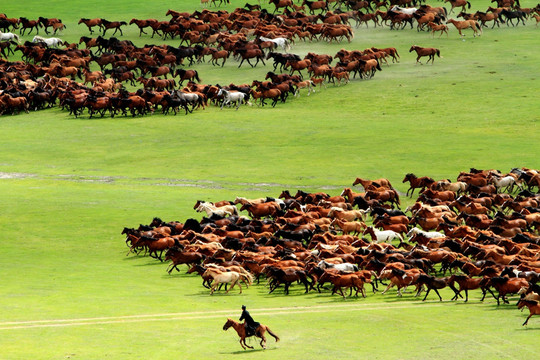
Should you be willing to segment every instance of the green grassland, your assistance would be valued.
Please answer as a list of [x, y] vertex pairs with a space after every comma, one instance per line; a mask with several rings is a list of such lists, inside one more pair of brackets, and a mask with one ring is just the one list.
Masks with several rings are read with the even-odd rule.
[[[401, 62], [386, 66], [370, 80], [354, 80], [343, 86], [332, 86], [273, 107], [242, 107], [238, 110], [209, 107], [189, 115], [103, 118], [73, 117], [57, 108], [28, 114], [0, 117], [0, 261], [2, 273], [0, 291], [0, 346], [2, 359], [211, 359], [215, 358], [378, 359], [537, 359], [539, 318], [532, 318], [527, 328], [521, 326], [526, 316], [511, 305], [497, 306], [492, 298], [480, 303], [480, 293], [474, 291], [469, 304], [448, 301], [451, 292], [443, 292], [443, 303], [432, 294], [424, 304], [410, 293], [399, 299], [394, 292], [344, 300], [328, 293], [304, 295], [300, 286], [293, 286], [290, 296], [284, 296], [281, 289], [270, 295], [261, 283], [239, 293], [209, 295], [198, 277], [180, 273], [166, 274], [166, 264], [128, 253], [120, 232], [124, 226], [135, 227], [157, 216], [168, 221], [200, 216], [191, 209], [197, 199], [214, 200], [277, 195], [285, 189], [323, 190], [335, 195], [359, 176], [367, 178], [387, 177], [403, 193], [408, 187], [400, 182], [406, 172], [451, 179], [471, 167], [509, 170], [513, 167], [539, 168], [540, 133], [538, 127], [539, 72], [538, 29], [530, 19], [525, 26], [486, 29], [479, 39], [468, 32], [464, 42], [452, 27], [449, 38], [433, 39], [427, 33], [414, 30], [391, 31], [387, 28], [358, 28], [352, 43], [297, 42], [291, 51], [304, 56], [307, 52], [334, 54], [340, 49], [395, 46], [401, 54]], [[59, 36], [73, 43], [89, 31], [76, 21], [82, 17], [129, 21], [132, 17], [165, 19], [167, 8], [190, 12], [201, 8], [197, 0], [163, 4], [147, 1], [33, 1], [4, 4], [0, 10], [11, 17], [60, 17], [68, 28]], [[243, 352], [234, 333], [221, 330], [227, 317], [238, 318], [241, 304], [246, 304], [257, 321], [265, 323], [283, 339], [278, 344], [270, 337], [268, 351]], [[263, 78], [272, 65], [250, 67], [229, 59], [224, 68], [195, 64], [204, 83], [241, 83]], [[442, 58], [436, 58], [434, 65], [414, 65], [416, 55], [407, 52], [412, 44], [441, 48]], [[137, 27], [125, 27], [125, 36], [139, 45], [164, 42], [160, 38], [138, 37]], [[486, 9], [489, 1], [473, 1], [473, 10]], [[230, 11], [246, 2], [231, 0]], [[533, 1], [522, 1], [523, 8], [536, 5]]]

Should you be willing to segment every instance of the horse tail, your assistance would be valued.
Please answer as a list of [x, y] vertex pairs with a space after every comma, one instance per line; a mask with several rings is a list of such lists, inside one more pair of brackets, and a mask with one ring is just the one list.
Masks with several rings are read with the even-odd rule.
[[468, 1], [467, 0], [468, 9], [472, 8], [471, 7], [471, 3]]
[[483, 34], [482, 28], [478, 22], [479, 21], [474, 21], [476, 22], [476, 26], [477, 26], [481, 34], [482, 32]]
[[382, 71], [382, 67], [381, 69], [378, 58], [376, 60], [377, 62], [376, 69], [380, 71]]
[[241, 277], [246, 279], [249, 285], [252, 285], [253, 281], [253, 279], [251, 275], [252, 274], [250, 274], [246, 272], [247, 273], [240, 273], [240, 275]]
[[195, 77], [198, 82], [201, 82], [201, 80], [198, 75], [198, 73], [195, 69]]
[[270, 328], [266, 327], [266, 329], [271, 336], [275, 338], [276, 342], [279, 342], [280, 340], [279, 336], [271, 331]]

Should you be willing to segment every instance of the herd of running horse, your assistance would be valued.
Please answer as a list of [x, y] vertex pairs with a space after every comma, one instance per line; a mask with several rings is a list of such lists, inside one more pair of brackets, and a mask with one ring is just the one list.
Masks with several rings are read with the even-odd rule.
[[498, 302], [509, 303], [508, 295], [519, 294], [518, 307], [530, 307], [531, 315], [540, 313], [540, 233], [540, 172], [534, 169], [516, 168], [505, 174], [497, 170], [472, 170], [458, 174], [456, 181], [445, 179], [437, 181], [429, 177], [418, 177], [409, 172], [402, 181], [410, 184], [405, 196], [412, 196], [419, 191], [415, 203], [401, 210], [400, 194], [387, 179], [370, 180], [357, 178], [352, 185], [362, 185], [363, 191], [357, 193], [347, 186], [338, 196], [322, 192], [308, 193], [300, 190], [293, 196], [287, 189], [278, 196], [253, 199], [238, 197], [233, 201], [206, 202], [198, 200], [193, 209], [206, 215], [200, 220], [192, 218], [182, 221], [165, 222], [155, 217], [150, 224], [123, 230], [130, 253], [144, 254], [169, 263], [167, 271], [180, 270], [179, 265], [186, 265], [189, 273], [199, 274], [211, 294], [228, 284], [227, 293], [235, 286], [248, 286], [264, 277], [270, 294], [282, 286], [286, 295], [293, 284], [302, 284], [305, 291], [327, 292], [325, 285], [330, 285], [332, 295], [337, 293], [345, 299], [347, 290], [366, 297], [364, 285], [369, 283], [374, 294], [384, 284], [383, 295], [395, 286], [399, 297], [407, 287], [414, 287], [416, 296], [425, 291], [424, 301], [432, 290], [442, 302], [439, 290], [448, 287], [454, 292], [451, 300], [469, 299], [469, 291], [480, 289], [482, 302], [488, 293]]
[[[255, 5], [248, 4], [231, 12], [206, 10], [185, 13], [169, 10], [166, 14], [170, 20], [136, 19], [129, 21], [111, 21], [101, 18], [79, 20], [79, 25], [87, 26], [91, 35], [97, 27], [101, 33], [95, 38], [83, 36], [78, 43], [71, 44], [56, 37], [47, 38], [38, 35], [40, 28], [55, 35], [66, 28], [61, 19], [40, 17], [36, 20], [9, 17], [0, 13], [0, 115], [59, 106], [77, 117], [87, 110], [89, 116], [142, 115], [154, 113], [160, 106], [163, 113], [192, 112], [194, 108], [204, 108], [210, 101], [238, 108], [242, 103], [251, 104], [250, 99], [262, 106], [268, 98], [273, 106], [286, 100], [289, 94], [299, 95], [299, 89], [307, 89], [308, 95], [315, 90], [316, 85], [330, 82], [336, 85], [346, 84], [354, 77], [371, 78], [385, 63], [400, 61], [396, 48], [353, 50], [347, 56], [312, 54], [302, 57], [287, 52], [294, 41], [351, 41], [354, 35], [351, 24], [382, 26], [386, 24], [392, 29], [402, 29], [408, 24], [417, 23], [417, 30], [448, 32], [445, 22], [452, 22], [462, 36], [462, 29], [472, 27], [475, 36], [487, 22], [514, 24], [512, 19], [523, 23], [530, 16], [540, 16], [540, 6], [528, 9], [519, 8], [519, 2], [512, 0], [496, 0], [498, 7], [470, 15], [464, 12], [469, 3], [463, 0], [448, 0], [452, 6], [450, 12], [461, 5], [463, 21], [448, 19], [447, 8], [422, 4], [414, 8], [411, 1], [335, 1], [332, 11], [330, 1], [304, 1], [298, 5], [289, 0], [274, 0], [274, 13]], [[239, 61], [239, 68], [245, 61], [253, 67], [266, 60], [274, 60], [274, 70], [286, 71], [277, 83], [270, 75], [263, 81], [255, 80], [252, 84], [208, 85], [201, 84], [197, 71], [175, 68], [208, 59], [212, 65], [223, 66], [230, 56]], [[180, 39], [180, 46], [150, 45], [139, 48], [130, 41], [112, 37], [106, 40], [107, 31], [123, 36], [122, 26], [137, 25], [140, 37], [148, 31], [165, 39]], [[435, 54], [440, 56], [440, 49], [415, 46], [408, 51], [417, 51], [417, 63], [423, 55], [433, 62]], [[20, 34], [36, 32], [33, 40], [22, 43], [13, 29], [19, 29]], [[10, 62], [7, 58], [20, 50], [23, 61]], [[135, 91], [126, 91], [125, 84], [142, 87]], [[188, 86], [182, 87], [183, 81], [190, 81]], [[339, 57], [339, 62], [332, 66], [333, 60]]]

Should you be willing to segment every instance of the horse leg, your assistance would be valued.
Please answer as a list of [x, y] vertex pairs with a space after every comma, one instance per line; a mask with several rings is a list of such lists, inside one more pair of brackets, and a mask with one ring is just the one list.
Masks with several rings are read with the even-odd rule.
[[215, 279], [214, 281], [211, 288], [210, 295], [212, 295], [216, 288], [218, 283]]
[[[386, 289], [381, 293], [384, 294], [390, 289], [390, 288], [394, 286], [395, 285], [391, 282], [390, 282]], [[398, 291], [399, 293], [399, 288]]]
[[266, 349], [266, 337], [265, 339], [264, 335], [261, 334], [261, 338], [260, 345], [263, 349]]
[[245, 341], [246, 338], [244, 338], [243, 341], [244, 344], [247, 348], [252, 349], [253, 349], [253, 347], [249, 345], [247, 345], [247, 343]]
[[[239, 283], [238, 281], [234, 283], [237, 284], [240, 290], [240, 295], [242, 292], [242, 288], [240, 282]], [[232, 286], [231, 287], [232, 289]]]
[[533, 315], [533, 313], [529, 313], [531, 314], [527, 317], [526, 321], [521, 325], [523, 326], [527, 325], [527, 324], [529, 320]]
[[440, 300], [441, 302], [442, 300], [442, 298], [440, 294], [436, 288], [434, 290], [437, 294]]

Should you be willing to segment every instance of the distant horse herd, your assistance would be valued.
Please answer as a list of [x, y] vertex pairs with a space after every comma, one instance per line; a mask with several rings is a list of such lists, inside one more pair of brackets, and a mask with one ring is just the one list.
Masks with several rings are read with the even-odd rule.
[[514, 168], [507, 172], [473, 169], [458, 174], [455, 181], [449, 179], [435, 180], [431, 177], [406, 174], [402, 182], [410, 185], [405, 196], [412, 196], [417, 189], [419, 194], [413, 205], [401, 210], [400, 195], [386, 178], [372, 180], [357, 178], [352, 185], [362, 185], [362, 191], [357, 192], [348, 187], [335, 196], [324, 192], [310, 193], [298, 190], [294, 196], [286, 189], [277, 196], [248, 199], [238, 196], [234, 201], [196, 202], [194, 210], [206, 214], [201, 220], [191, 218], [183, 222], [177, 221], [165, 222], [156, 217], [150, 224], [123, 230], [130, 253], [147, 254], [156, 259], [169, 262], [168, 273], [184, 264], [189, 273], [198, 274], [211, 294], [228, 284], [228, 291], [242, 283], [247, 287], [263, 278], [270, 294], [281, 287], [286, 295], [295, 284], [301, 284], [304, 292], [338, 294], [344, 297], [361, 295], [366, 298], [365, 284], [369, 284], [374, 293], [384, 284], [383, 295], [394, 287], [400, 297], [407, 288], [413, 288], [416, 296], [425, 291], [424, 301], [432, 292], [442, 301], [439, 289], [450, 288], [453, 295], [452, 300], [469, 300], [469, 291], [480, 290], [482, 302], [488, 294], [498, 302], [508, 304], [510, 295], [516, 295], [518, 307], [530, 307], [532, 315], [537, 313], [540, 290], [540, 171], [528, 168]]
[[[454, 24], [462, 36], [462, 29], [473, 28], [475, 36], [481, 34], [481, 27], [492, 21], [494, 26], [505, 22], [514, 26], [533, 16], [540, 20], [540, 5], [529, 9], [520, 8], [519, 1], [493, 0], [499, 7], [472, 14], [464, 13], [469, 2], [460, 0], [447, 0], [452, 6], [450, 12], [461, 6], [463, 21], [448, 19], [445, 7], [435, 7], [405, 0], [379, 1], [304, 1], [298, 6], [292, 1], [272, 1], [274, 12], [248, 3], [232, 12], [203, 10], [190, 13], [167, 10], [170, 20], [136, 19], [129, 21], [112, 21], [101, 18], [81, 18], [77, 24], [87, 27], [90, 33], [101, 32], [96, 38], [83, 36], [78, 43], [71, 44], [56, 37], [42, 37], [39, 31], [54, 35], [67, 29], [61, 19], [40, 17], [36, 20], [12, 18], [0, 13], [0, 57], [0, 79], [0, 114], [11, 114], [58, 106], [77, 117], [86, 110], [90, 116], [142, 115], [154, 113], [160, 106], [163, 113], [189, 112], [207, 106], [209, 101], [217, 105], [236, 106], [256, 103], [263, 107], [270, 98], [272, 106], [287, 99], [289, 94], [299, 96], [299, 89], [307, 89], [308, 96], [323, 84], [345, 85], [354, 78], [369, 79], [382, 69], [380, 65], [400, 61], [396, 48], [354, 50], [350, 51], [343, 49], [334, 56], [310, 53], [304, 57], [288, 53], [295, 41], [351, 41], [354, 35], [350, 23], [380, 26], [387, 25], [393, 30], [399, 30], [416, 21], [418, 31], [430, 29], [433, 36], [436, 31], [449, 34], [445, 22]], [[290, 71], [280, 78], [283, 82], [253, 80], [251, 84], [231, 84], [227, 86], [201, 84], [196, 70], [175, 68], [209, 60], [214, 66], [223, 66], [230, 57], [237, 59], [240, 68], [244, 62], [253, 67], [272, 58], [274, 71]], [[116, 33], [123, 37], [123, 28], [131, 25], [138, 26], [140, 36], [148, 34], [166, 39], [181, 39], [180, 47], [150, 44], [138, 49], [131, 41], [115, 38]], [[439, 49], [414, 46], [409, 51], [417, 51], [417, 64], [422, 56], [429, 56], [428, 62], [441, 53]], [[22, 61], [11, 62], [6, 59], [17, 51], [21, 52]], [[33, 40], [22, 42], [15, 29], [22, 35], [35, 33]], [[125, 83], [136, 88], [138, 82], [143, 87], [131, 92], [126, 90]], [[218, 6], [226, 1], [201, 3]], [[333, 59], [339, 57], [339, 62], [332, 66]], [[113, 38], [104, 38], [109, 30]]]

